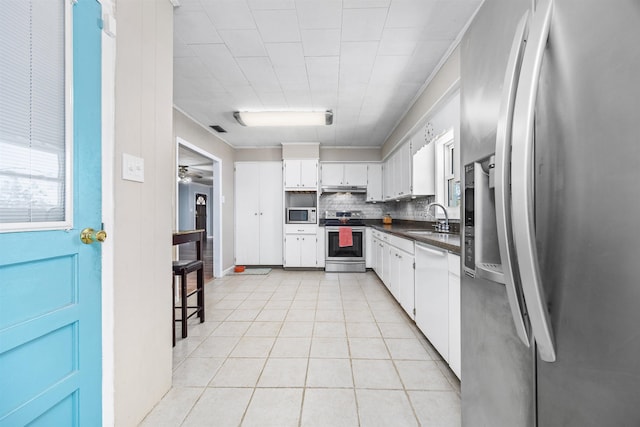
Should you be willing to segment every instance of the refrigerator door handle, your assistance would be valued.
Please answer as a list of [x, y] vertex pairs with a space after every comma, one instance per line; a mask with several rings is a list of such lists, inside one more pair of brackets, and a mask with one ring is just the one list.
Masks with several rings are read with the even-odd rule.
[[520, 20], [517, 26], [507, 65], [503, 84], [499, 118], [497, 126], [495, 161], [495, 201], [498, 244], [501, 260], [502, 280], [505, 286], [509, 303], [517, 334], [523, 343], [528, 347], [530, 346], [530, 339], [523, 313], [521, 292], [517, 287], [514, 275], [515, 263], [515, 256], [511, 231], [510, 188], [509, 175], [510, 163], [509, 154], [511, 146], [511, 134], [514, 104], [520, 67], [524, 50], [525, 39], [528, 28], [529, 11], [527, 10]]
[[548, 38], [554, 0], [540, 0], [533, 16], [527, 46], [524, 55], [515, 103], [512, 134], [512, 203], [513, 233], [522, 287], [534, 337], [537, 345], [540, 357], [543, 361], [552, 362], [556, 360], [556, 349], [544, 289], [542, 283], [535, 239], [534, 208], [534, 189], [533, 185], [534, 169], [534, 121], [540, 70]]

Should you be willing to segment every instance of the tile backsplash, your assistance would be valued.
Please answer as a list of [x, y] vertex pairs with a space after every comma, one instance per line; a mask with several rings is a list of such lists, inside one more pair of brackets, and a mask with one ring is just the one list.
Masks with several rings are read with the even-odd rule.
[[324, 217], [324, 211], [329, 210], [359, 210], [363, 212], [363, 216], [368, 219], [377, 219], [386, 214], [390, 214], [392, 218], [404, 220], [423, 221], [434, 221], [433, 208], [428, 214], [426, 211], [428, 204], [434, 201], [434, 197], [430, 196], [407, 200], [402, 200], [398, 202], [394, 201], [382, 203], [366, 203], [366, 195], [363, 193], [324, 193], [320, 196], [319, 203], [319, 213], [320, 217]]

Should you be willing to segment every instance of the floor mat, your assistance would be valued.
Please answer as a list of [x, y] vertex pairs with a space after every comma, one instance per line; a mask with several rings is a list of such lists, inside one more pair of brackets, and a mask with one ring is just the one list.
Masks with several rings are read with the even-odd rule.
[[242, 272], [232, 272], [232, 274], [237, 275], [265, 275], [270, 273], [272, 269], [270, 268], [247, 268]]

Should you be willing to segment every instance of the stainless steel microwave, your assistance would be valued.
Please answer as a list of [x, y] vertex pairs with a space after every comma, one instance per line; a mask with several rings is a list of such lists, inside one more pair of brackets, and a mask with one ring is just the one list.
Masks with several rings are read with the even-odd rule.
[[305, 224], [309, 223], [314, 224], [317, 222], [316, 207], [291, 207], [286, 209], [286, 223], [295, 224]]

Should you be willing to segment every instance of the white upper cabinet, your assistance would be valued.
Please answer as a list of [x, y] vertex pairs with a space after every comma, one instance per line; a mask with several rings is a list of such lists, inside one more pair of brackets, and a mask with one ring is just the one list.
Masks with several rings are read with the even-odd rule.
[[317, 190], [318, 182], [318, 160], [312, 159], [305, 159], [301, 160], [284, 160], [284, 184], [285, 190]]
[[389, 200], [403, 198], [411, 196], [412, 192], [412, 185], [411, 181], [412, 177], [412, 167], [411, 144], [407, 141], [384, 161], [383, 177], [384, 185], [383, 191], [384, 195], [384, 200]]
[[366, 202], [377, 202], [383, 200], [383, 190], [382, 167], [382, 163], [372, 163], [367, 165], [367, 187]]
[[326, 187], [351, 186], [358, 186], [363, 187], [367, 185], [367, 163], [327, 163], [323, 162], [321, 168], [321, 186]]
[[412, 183], [412, 194], [416, 196], [434, 195], [436, 191], [435, 176], [434, 149], [435, 145], [434, 143], [430, 143], [419, 149], [413, 156]]
[[367, 164], [363, 163], [353, 163], [349, 164], [344, 164], [344, 181], [345, 185], [354, 186], [367, 186]]

